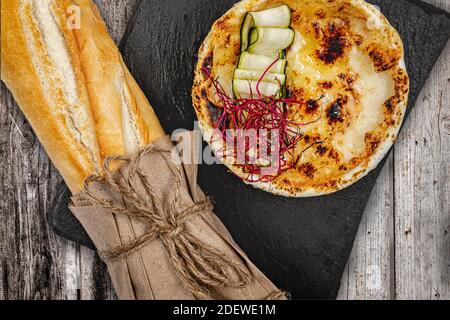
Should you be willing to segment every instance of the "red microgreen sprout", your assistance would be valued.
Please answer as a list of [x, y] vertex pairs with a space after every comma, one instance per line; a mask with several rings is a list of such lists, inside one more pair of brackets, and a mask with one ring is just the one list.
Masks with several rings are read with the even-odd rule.
[[[293, 120], [293, 115], [287, 116], [290, 109], [293, 105], [303, 106], [305, 101], [292, 98], [282, 97], [279, 91], [272, 96], [263, 96], [259, 89], [261, 83], [267, 74], [280, 58], [279, 54], [274, 62], [265, 70], [256, 85], [256, 89], [258, 97], [254, 98], [250, 84], [250, 94], [248, 98], [233, 98], [228, 95], [218, 80], [212, 78], [210, 70], [204, 67], [202, 70], [208, 79], [212, 81], [217, 99], [222, 103], [223, 111], [217, 120], [215, 126], [227, 147], [235, 138], [227, 135], [227, 129], [242, 130], [267, 130], [269, 135], [266, 146], [259, 146], [271, 151], [277, 150], [276, 164], [272, 163], [277, 169], [275, 173], [263, 174], [264, 165], [253, 162], [249, 153], [251, 146], [245, 143], [245, 162], [237, 164], [247, 176], [243, 179], [248, 183], [265, 182], [271, 182], [281, 174], [296, 167], [302, 155], [313, 146], [323, 142], [316, 142], [304, 149], [299, 155], [295, 155], [295, 148], [301, 140], [304, 134], [298, 128], [320, 121], [323, 112], [322, 108], [318, 118], [306, 123], [300, 123]], [[276, 133], [276, 146], [272, 145], [270, 136], [274, 129]], [[231, 151], [231, 156], [236, 157], [238, 150], [233, 142], [234, 147]], [[298, 113], [299, 107], [297, 107], [294, 116]], [[282, 86], [279, 81], [280, 89]]]

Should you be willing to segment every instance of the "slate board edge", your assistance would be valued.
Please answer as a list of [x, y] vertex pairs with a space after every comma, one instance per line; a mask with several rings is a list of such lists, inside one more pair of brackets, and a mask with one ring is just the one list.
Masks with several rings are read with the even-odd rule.
[[133, 12], [127, 24], [126, 28], [118, 46], [119, 49], [122, 53], [129, 36], [134, 28], [138, 13], [141, 6], [141, 3], [145, 0], [139, 0], [135, 5], [133, 9]]

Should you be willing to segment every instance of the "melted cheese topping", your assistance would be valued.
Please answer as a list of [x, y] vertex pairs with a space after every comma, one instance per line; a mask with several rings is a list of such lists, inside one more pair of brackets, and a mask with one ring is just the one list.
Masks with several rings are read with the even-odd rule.
[[[349, 62], [349, 66], [352, 71], [359, 75], [359, 79], [355, 81], [355, 87], [360, 97], [360, 104], [364, 108], [360, 108], [360, 112], [353, 115], [353, 120], [345, 131], [336, 134], [333, 140], [333, 145], [343, 156], [343, 160], [347, 162], [353, 158], [358, 156], [366, 151], [365, 134], [378, 128], [380, 124], [384, 121], [384, 115], [381, 107], [390, 97], [394, 95], [394, 83], [392, 77], [388, 72], [378, 73], [375, 71], [369, 57], [365, 55], [355, 48], [350, 51]], [[355, 109], [354, 103], [348, 107]]]
[[[285, 0], [286, 4], [290, 6], [292, 14], [291, 28], [295, 31], [295, 41], [285, 53], [288, 63], [286, 72], [287, 80], [286, 84], [288, 95], [304, 104], [290, 106], [289, 117], [297, 123], [311, 123], [299, 127], [302, 137], [295, 150], [295, 157], [301, 157], [295, 168], [281, 174], [268, 184], [258, 182], [255, 186], [283, 195], [306, 196], [333, 192], [356, 181], [373, 168], [373, 162], [378, 163], [392, 144], [403, 118], [409, 85], [406, 72], [402, 66], [403, 49], [399, 36], [377, 9], [361, 0], [302, 0]], [[208, 142], [208, 129], [214, 128], [212, 104], [220, 107], [211, 81], [205, 81], [200, 71], [201, 67], [210, 67], [213, 78], [217, 78], [227, 92], [231, 92], [231, 81], [240, 51], [240, 25], [246, 12], [266, 9], [278, 5], [279, 1], [261, 0], [243, 0], [215, 23], [210, 33], [200, 49], [199, 59], [193, 91], [193, 101], [197, 114], [203, 125], [205, 137]], [[234, 163], [226, 163], [236, 173], [246, 177]]]

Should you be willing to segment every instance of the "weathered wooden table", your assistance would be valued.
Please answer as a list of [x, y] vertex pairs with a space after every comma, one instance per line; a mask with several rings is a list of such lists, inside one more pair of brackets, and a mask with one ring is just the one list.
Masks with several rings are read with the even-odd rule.
[[[414, 109], [376, 186], [362, 222], [343, 280], [339, 299], [450, 299], [450, 44], [436, 66]], [[113, 299], [115, 295], [107, 272], [102, 262], [93, 252], [54, 235], [45, 222], [45, 215], [61, 178], [51, 164], [29, 125], [14, 102], [11, 95], [2, 82], [0, 91], [0, 299]], [[119, 42], [137, 0], [96, 0], [114, 39]], [[450, 11], [450, 0], [426, 0], [430, 3]]]

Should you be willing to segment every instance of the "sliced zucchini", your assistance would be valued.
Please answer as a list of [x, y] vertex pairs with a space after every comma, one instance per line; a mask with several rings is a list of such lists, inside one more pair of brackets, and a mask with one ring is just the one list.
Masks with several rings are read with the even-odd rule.
[[254, 25], [257, 27], [268, 27], [287, 28], [290, 26], [291, 20], [291, 13], [290, 8], [286, 5], [281, 5], [281, 6], [257, 12], [250, 12], [254, 20]]
[[[257, 89], [258, 81], [254, 81], [234, 79], [233, 82], [233, 91], [237, 99], [238, 98], [248, 98], [252, 96], [257, 97], [258, 96]], [[279, 95], [282, 89], [280, 85], [275, 83], [269, 82], [260, 82], [258, 88], [260, 93], [264, 96], [270, 96]]]
[[[263, 75], [264, 71], [246, 70], [240, 69], [236, 69], [234, 75], [234, 79], [239, 80], [248, 80], [259, 81]], [[279, 84], [284, 85], [286, 80], [286, 75], [284, 74], [267, 72], [262, 81], [265, 82], [270, 82]]]
[[[274, 59], [263, 55], [251, 54], [247, 52], [242, 52], [239, 61], [238, 65], [238, 69], [250, 70], [261, 71], [266, 71], [269, 67], [274, 61]], [[269, 72], [276, 73], [285, 74], [286, 64], [288, 62], [284, 59], [280, 59], [270, 68]]]
[[250, 43], [247, 51], [250, 53], [267, 55], [272, 56], [278, 52], [284, 50], [292, 44], [294, 40], [295, 34], [293, 30], [289, 28], [258, 28], [251, 29], [249, 37]]
[[240, 33], [241, 37], [241, 52], [247, 50], [249, 43], [249, 38], [250, 30], [255, 27], [266, 27], [283, 28], [287, 28], [290, 26], [291, 18], [291, 13], [289, 8], [286, 4], [278, 7], [258, 12], [248, 12], [245, 16], [242, 24]]
[[258, 41], [258, 31], [257, 33], [256, 28], [252, 28], [250, 31], [249, 36], [249, 46], [253, 44]]
[[255, 54], [266, 56], [272, 59], [273, 62], [276, 58], [283, 59], [285, 59], [285, 50], [281, 50], [283, 51], [270, 51], [266, 52], [256, 53]]
[[[287, 62], [284, 50], [292, 44], [296, 35], [293, 30], [289, 28], [291, 21], [291, 13], [290, 9], [286, 4], [281, 6], [258, 12], [248, 12], [245, 16], [241, 28], [241, 55], [233, 77], [233, 91], [236, 98], [247, 98], [251, 96], [257, 97], [257, 86], [261, 95], [268, 96], [281, 96], [285, 94], [286, 76], [285, 74]], [[263, 79], [260, 78], [264, 75]]]
[[241, 52], [245, 51], [248, 48], [249, 44], [249, 37], [250, 31], [254, 26], [254, 20], [251, 13], [250, 12], [245, 15], [243, 23], [241, 27], [241, 33], [240, 31], [241, 41]]

